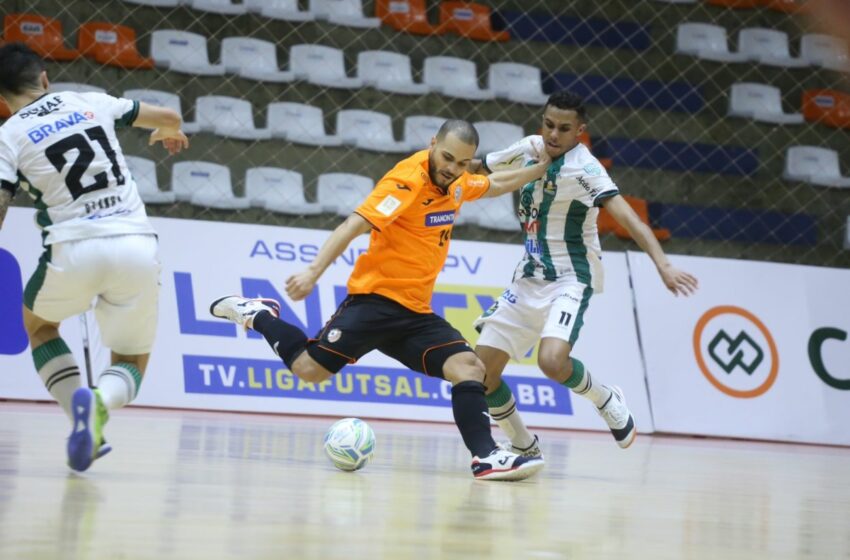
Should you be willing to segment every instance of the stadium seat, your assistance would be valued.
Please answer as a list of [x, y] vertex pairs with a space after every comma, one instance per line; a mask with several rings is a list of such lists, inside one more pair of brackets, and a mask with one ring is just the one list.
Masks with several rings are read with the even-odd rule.
[[762, 0], [763, 5], [772, 10], [781, 12], [794, 14], [807, 13], [810, 11], [810, 0]]
[[491, 9], [486, 5], [462, 1], [442, 1], [439, 8], [440, 20], [438, 31], [442, 33], [450, 32], [461, 36], [481, 41], [495, 41], [502, 42], [510, 40], [510, 34], [506, 31], [494, 31], [491, 20]]
[[65, 91], [70, 91], [78, 93], [108, 93], [105, 89], [88, 84], [69, 82], [51, 82], [48, 89], [49, 92], [53, 93]]
[[231, 0], [182, 0], [181, 3], [189, 5], [192, 8], [201, 11], [229, 15], [239, 15], [247, 13], [247, 9], [245, 4], [235, 3]]
[[593, 145], [590, 134], [586, 128], [585, 131], [581, 133], [577, 137], [578, 141], [584, 144], [591, 152], [595, 156], [605, 169], [611, 169], [613, 166], [613, 160], [609, 157], [603, 157], [595, 152], [593, 149]]
[[317, 198], [323, 212], [335, 213], [340, 216], [347, 217], [368, 197], [374, 187], [373, 179], [359, 175], [344, 173], [328, 173], [319, 175], [317, 187]]
[[802, 114], [798, 113], [787, 114], [782, 111], [781, 93], [778, 88], [767, 85], [752, 83], [737, 83], [732, 85], [729, 100], [728, 115], [734, 117], [741, 117], [774, 124], [803, 124], [804, 118]]
[[437, 29], [428, 22], [425, 0], [376, 0], [376, 16], [386, 25], [400, 31], [420, 35], [438, 35]]
[[326, 20], [333, 24], [344, 26], [360, 28], [376, 28], [380, 26], [381, 20], [376, 17], [365, 17], [363, 14], [363, 6], [361, 0], [310, 0], [310, 11], [314, 14], [317, 19]]
[[723, 62], [743, 62], [749, 59], [745, 54], [729, 52], [726, 28], [722, 26], [702, 23], [683, 23], [678, 26], [677, 32], [676, 53], [695, 56], [701, 59]]
[[[147, 103], [152, 105], [169, 108], [183, 116], [181, 99], [177, 95], [173, 93], [155, 90], [141, 89], [131, 89], [124, 92], [122, 97]], [[193, 134], [200, 131], [200, 127], [195, 123], [188, 123], [184, 122], [182, 129], [186, 134]]]
[[431, 142], [446, 119], [441, 117], [416, 115], [405, 117], [404, 126], [404, 140], [408, 145], [411, 151], [416, 151], [425, 149], [429, 147]]
[[315, 16], [312, 12], [299, 10], [298, 4], [298, 0], [245, 0], [245, 5], [250, 12], [258, 13], [263, 16], [272, 19], [301, 22], [314, 20]]
[[313, 146], [322, 146], [329, 147], [342, 145], [342, 140], [337, 136], [328, 135], [326, 132], [323, 113], [321, 108], [305, 104], [289, 102], [276, 102], [269, 105], [267, 111], [267, 127], [275, 138], [285, 139], [291, 142]]
[[0, 118], [6, 119], [10, 117], [12, 113], [5, 101], [0, 97]]
[[123, 0], [126, 2], [134, 4], [141, 5], [159, 7], [177, 7], [181, 2], [181, 0]]
[[254, 123], [253, 108], [249, 101], [239, 98], [213, 95], [197, 97], [195, 108], [195, 121], [202, 131], [212, 132], [219, 136], [244, 140], [266, 140], [271, 138], [271, 132], [267, 129], [257, 129]]
[[801, 39], [801, 58], [813, 65], [828, 69], [842, 72], [846, 72], [850, 71], [850, 60], [848, 57], [848, 50], [847, 46], [841, 39], [827, 35], [817, 34], [804, 34]]
[[91, 57], [99, 63], [126, 69], [149, 69], [154, 67], [154, 59], [142, 57], [139, 53], [137, 47], [135, 30], [126, 26], [108, 23], [92, 22], [81, 25], [78, 34], [78, 49], [83, 55]]
[[783, 178], [789, 181], [799, 181], [820, 186], [850, 188], [850, 177], [841, 176], [838, 153], [834, 150], [813, 146], [793, 146], [788, 149], [786, 156]]
[[249, 199], [245, 197], [235, 197], [232, 187], [230, 168], [219, 164], [200, 161], [184, 161], [173, 164], [172, 173], [172, 190], [178, 201], [188, 202], [194, 205], [199, 206], [220, 209], [247, 209], [251, 206]]
[[82, 56], [79, 51], [65, 48], [62, 25], [59, 20], [33, 14], [19, 13], [11, 13], [4, 16], [4, 42], [20, 42], [24, 43], [41, 56], [49, 60], [60, 61], [69, 61], [78, 59]]
[[700, 0], [655, 0], [653, 1], [671, 4], [693, 4], [698, 2]]
[[464, 204], [460, 211], [460, 216], [465, 216], [467, 223], [474, 223], [483, 228], [500, 231], [511, 231], [520, 232], [521, 229], [512, 193], [508, 193], [500, 196], [480, 199]]
[[492, 91], [479, 88], [477, 71], [474, 61], [453, 57], [435, 56], [426, 58], [424, 64], [424, 82], [432, 90], [447, 96], [472, 100], [487, 100], [495, 97]]
[[722, 145], [703, 143], [692, 143], [676, 141], [662, 141], [646, 138], [615, 138], [607, 137], [606, 141], [618, 167], [622, 166], [656, 170], [661, 169], [680, 172], [696, 172], [735, 176], [750, 176], [756, 174], [760, 166], [759, 153], [755, 148], [732, 145]]
[[363, 51], [358, 54], [357, 63], [358, 72], [357, 77], [362, 80], [363, 84], [379, 90], [402, 94], [421, 95], [429, 92], [429, 88], [424, 84], [414, 83], [412, 76], [411, 63], [410, 58], [406, 55], [388, 51]]
[[769, 65], [790, 68], [799, 68], [808, 66], [809, 62], [803, 58], [791, 58], [789, 47], [788, 36], [785, 32], [764, 28], [746, 28], [739, 32], [738, 44], [739, 52], [744, 55], [750, 60]]
[[521, 139], [525, 136], [523, 129], [517, 125], [503, 122], [485, 121], [481, 121], [473, 123], [479, 134], [480, 140], [478, 148], [476, 152], [476, 156], [480, 157], [492, 152], [504, 149]]
[[[649, 225], [655, 237], [660, 241], [665, 241], [671, 238], [671, 233], [668, 229], [662, 228], [653, 228], [650, 223], [649, 208], [647, 200], [636, 197], [623, 195], [624, 200], [629, 204], [636, 213], [642, 222]], [[601, 206], [597, 221], [597, 226], [600, 234], [609, 233], [614, 233], [618, 238], [625, 239], [632, 239], [627, 229], [614, 219], [603, 206]]]
[[290, 55], [290, 67], [297, 78], [304, 79], [313, 84], [326, 87], [348, 89], [358, 89], [364, 87], [361, 79], [348, 77], [346, 73], [343, 50], [321, 45], [305, 44], [291, 46]]
[[225, 68], [223, 64], [210, 64], [207, 49], [207, 41], [204, 36], [184, 31], [174, 30], [156, 30], [151, 33], [151, 54], [157, 66], [178, 72], [190, 74], [218, 76], [225, 74]]
[[317, 203], [308, 203], [304, 197], [303, 179], [300, 173], [285, 169], [269, 167], [255, 167], [247, 170], [245, 180], [245, 195], [253, 206], [279, 213], [293, 215], [315, 215], [322, 212], [321, 206]]
[[498, 97], [515, 102], [536, 105], [544, 105], [549, 97], [543, 93], [541, 70], [531, 65], [507, 62], [491, 64], [488, 73], [488, 89]]
[[[640, 52], [645, 51], [656, 46], [652, 36], [654, 27], [648, 23], [640, 23], [632, 21], [613, 21], [606, 18], [609, 10], [591, 11], [602, 15], [598, 17], [556, 15], [557, 10], [541, 10], [536, 12], [526, 9], [514, 9], [500, 8], [499, 13], [510, 31], [512, 39], [575, 46], [591, 46], [609, 49], [623, 49]], [[570, 5], [561, 3], [558, 7]], [[522, 4], [510, 3], [517, 6]]]
[[763, 0], [707, 0], [708, 4], [721, 7], [736, 9], [749, 9], [761, 7]]
[[222, 63], [227, 72], [234, 73], [244, 78], [260, 81], [279, 83], [291, 82], [295, 77], [292, 71], [281, 71], [278, 65], [277, 48], [274, 43], [258, 39], [243, 37], [230, 37], [223, 40], [221, 50]]
[[176, 195], [172, 192], [166, 192], [159, 189], [156, 171], [156, 165], [154, 161], [144, 158], [126, 155], [125, 156], [126, 163], [131, 175], [137, 186], [140, 195], [143, 201], [147, 204], [170, 204], [176, 202]]
[[846, 219], [844, 239], [843, 244], [843, 248], [846, 250], [850, 250], [850, 215]]
[[817, 122], [833, 128], [839, 128], [850, 129], [850, 94], [834, 90], [819, 89], [815, 90], [808, 90], [803, 93], [802, 111], [806, 120], [810, 122]]
[[336, 124], [337, 135], [347, 144], [366, 150], [391, 153], [405, 153], [411, 151], [407, 143], [396, 141], [394, 137], [391, 117], [387, 114], [377, 112], [369, 110], [342, 110], [337, 113]]

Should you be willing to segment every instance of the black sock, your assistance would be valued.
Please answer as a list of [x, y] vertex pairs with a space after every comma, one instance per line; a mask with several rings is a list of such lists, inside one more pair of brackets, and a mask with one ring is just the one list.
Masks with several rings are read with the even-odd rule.
[[485, 398], [485, 388], [482, 383], [474, 381], [464, 381], [452, 387], [452, 405], [454, 418], [465, 444], [472, 454], [480, 458], [486, 457], [497, 447], [491, 435], [490, 418], [487, 414], [487, 404]]
[[276, 353], [291, 370], [295, 358], [305, 349], [308, 338], [300, 329], [274, 316], [267, 311], [259, 311], [253, 319], [252, 328], [263, 335], [268, 343]]

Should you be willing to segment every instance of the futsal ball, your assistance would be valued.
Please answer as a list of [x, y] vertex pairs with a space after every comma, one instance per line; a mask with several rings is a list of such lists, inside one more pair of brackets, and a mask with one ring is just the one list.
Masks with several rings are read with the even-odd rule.
[[375, 436], [371, 427], [365, 422], [357, 418], [345, 418], [334, 423], [325, 434], [324, 441], [324, 449], [331, 462], [338, 468], [344, 471], [355, 471], [364, 467], [372, 458], [375, 445]]

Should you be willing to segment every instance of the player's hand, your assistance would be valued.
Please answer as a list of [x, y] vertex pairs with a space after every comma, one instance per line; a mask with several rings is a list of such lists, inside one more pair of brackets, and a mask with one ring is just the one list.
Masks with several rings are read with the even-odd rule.
[[311, 270], [307, 269], [289, 277], [286, 282], [286, 291], [288, 296], [295, 301], [299, 301], [307, 297], [312, 291], [318, 279], [316, 275]]
[[692, 294], [698, 289], [698, 282], [697, 278], [689, 273], [679, 270], [669, 264], [658, 270], [666, 287], [676, 296], [681, 295], [687, 296]]
[[160, 129], [156, 129], [151, 132], [149, 140], [149, 145], [153, 145], [158, 142], [161, 142], [170, 155], [175, 155], [184, 149], [189, 147], [189, 141], [186, 135], [181, 130], [171, 131]]

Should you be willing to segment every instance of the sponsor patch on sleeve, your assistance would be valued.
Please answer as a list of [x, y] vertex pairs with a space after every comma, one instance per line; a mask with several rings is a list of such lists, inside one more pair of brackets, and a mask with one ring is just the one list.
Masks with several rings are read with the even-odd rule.
[[376, 210], [382, 214], [387, 217], [391, 216], [394, 211], [401, 206], [401, 201], [393, 196], [392, 195], [388, 195], [376, 206]]

